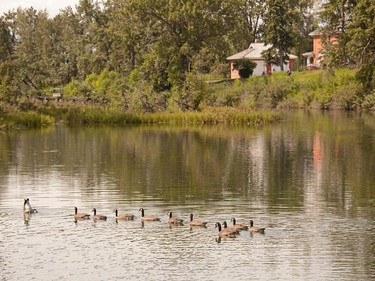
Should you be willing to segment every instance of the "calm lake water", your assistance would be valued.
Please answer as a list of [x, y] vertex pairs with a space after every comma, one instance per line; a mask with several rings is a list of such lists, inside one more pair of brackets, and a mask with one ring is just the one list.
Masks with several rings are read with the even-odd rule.
[[[50, 129], [0, 132], [0, 280], [137, 280], [375, 280], [375, 115], [335, 112], [291, 112], [284, 115], [282, 123], [260, 128], [216, 126], [186, 127], [147, 126], [120, 128], [68, 128], [62, 125]], [[230, 221], [234, 216], [238, 223], [248, 224], [251, 218], [257, 225], [266, 227], [265, 234], [241, 232], [237, 237], [219, 240], [215, 222]], [[107, 221], [73, 221], [74, 205], [82, 212], [92, 213], [92, 208], [108, 216]], [[187, 221], [183, 226], [172, 227], [167, 224], [167, 214], [170, 210]], [[113, 212], [114, 208], [137, 215], [134, 221], [115, 221]], [[188, 222], [190, 213], [209, 222], [206, 228], [190, 228]], [[141, 223], [139, 207], [144, 207], [146, 214], [157, 214], [162, 221]], [[29, 197], [32, 206], [40, 212], [25, 219], [23, 213], [23, 201]]]

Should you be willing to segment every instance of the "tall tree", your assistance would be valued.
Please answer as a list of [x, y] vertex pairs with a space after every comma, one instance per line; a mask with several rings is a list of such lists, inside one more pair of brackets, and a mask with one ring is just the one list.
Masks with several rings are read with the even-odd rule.
[[357, 76], [363, 84], [365, 93], [369, 93], [375, 86], [375, 34], [375, 5], [374, 1], [368, 0], [359, 0], [353, 12], [352, 22], [348, 25], [348, 29], [347, 33], [349, 38], [348, 45], [349, 53], [353, 60], [361, 68]]
[[5, 16], [0, 18], [0, 99], [8, 100], [7, 96], [10, 94], [9, 89], [11, 82], [12, 75], [11, 56], [13, 52], [15, 39], [11, 32], [10, 28]]
[[60, 64], [58, 70], [60, 74], [62, 80], [62, 84], [65, 84], [69, 82], [74, 78], [78, 78], [78, 57], [80, 56], [81, 48], [79, 37], [84, 33], [78, 17], [73, 11], [72, 7], [67, 7], [54, 17], [52, 24], [55, 28], [56, 36], [59, 40], [59, 44], [57, 49], [58, 53], [54, 56], [59, 56], [60, 60]]
[[265, 9], [265, 1], [261, 0], [232, 0], [236, 8], [232, 10], [235, 14], [232, 24], [233, 28], [229, 30], [228, 35], [232, 41], [235, 45], [235, 51], [239, 51], [244, 49], [248, 47], [250, 43], [254, 42], [256, 39], [260, 39], [263, 23], [263, 16]]
[[77, 59], [78, 76], [83, 79], [90, 73], [99, 73], [106, 67], [108, 67], [107, 63], [109, 60], [109, 55], [111, 47], [111, 41], [106, 31], [107, 29], [108, 19], [105, 12], [102, 9], [98, 2], [93, 0], [80, 0], [79, 4], [76, 7], [77, 12], [76, 12], [82, 33], [76, 37], [77, 43], [80, 47]]
[[314, 5], [316, 1], [312, 0], [302, 0], [297, 3], [300, 4], [296, 7], [296, 11], [299, 16], [296, 21], [294, 25], [294, 29], [295, 43], [294, 47], [291, 49], [293, 53], [302, 59], [302, 53], [312, 50], [312, 39], [309, 35], [312, 31], [316, 30], [317, 26], [315, 19], [316, 15], [315, 8], [314, 10]]
[[348, 63], [347, 45], [349, 38], [347, 34], [347, 29], [349, 24], [352, 20], [354, 7], [355, 7], [357, 0], [329, 0], [324, 3], [319, 17], [322, 24], [323, 38], [327, 38], [333, 34], [339, 34], [338, 45], [332, 45], [329, 40], [324, 40], [328, 42], [327, 43], [326, 49], [332, 65], [344, 65]]
[[140, 1], [138, 0], [130, 0], [131, 4], [130, 7], [142, 22], [137, 25], [137, 28], [151, 28], [152, 35], [148, 44], [148, 52], [142, 55], [144, 63], [147, 68], [143, 72], [150, 68], [153, 75], [159, 72], [161, 76], [155, 77], [159, 82], [160, 89], [168, 88], [171, 85], [179, 85], [185, 80], [185, 74], [191, 71], [194, 56], [203, 48], [209, 48], [212, 52], [219, 53], [225, 50], [225, 40], [222, 40], [231, 28], [232, 17], [234, 16], [233, 10], [234, 6], [230, 1], [202, 0], [171, 1], [165, 0], [158, 1], [146, 0]]
[[51, 40], [51, 35], [48, 29], [50, 21], [46, 11], [40, 11], [30, 8], [23, 10], [20, 7], [15, 14], [13, 19], [9, 19], [11, 29], [16, 39], [12, 56], [12, 66], [14, 69], [14, 78], [19, 84], [18, 86], [21, 93], [28, 96], [40, 94], [41, 89], [54, 82], [50, 71], [53, 64], [51, 54], [53, 50], [53, 40]]
[[266, 6], [264, 16], [264, 39], [265, 43], [273, 44], [273, 48], [277, 49], [279, 65], [282, 71], [284, 68], [284, 64], [285, 60], [288, 56], [288, 53], [291, 47], [295, 46], [295, 26], [300, 20], [299, 16], [300, 16], [297, 9], [298, 5], [298, 1], [294, 0], [265, 0]]
[[112, 44], [109, 58], [110, 68], [111, 68], [124, 75], [129, 75], [141, 61], [142, 55], [146, 53], [150, 50], [150, 47], [155, 40], [156, 29], [155, 31], [151, 23], [145, 22], [143, 18], [140, 18], [140, 14], [134, 12], [132, 1], [116, 0], [109, 0], [105, 2], [105, 8], [107, 12], [108, 20], [108, 33], [110, 34]]

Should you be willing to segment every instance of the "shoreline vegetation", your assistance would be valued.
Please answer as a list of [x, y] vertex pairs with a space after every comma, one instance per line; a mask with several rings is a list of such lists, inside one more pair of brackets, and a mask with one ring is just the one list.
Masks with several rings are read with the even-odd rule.
[[[176, 95], [181, 93], [165, 92], [157, 98], [151, 99], [153, 92], [149, 95], [140, 89], [133, 91], [129, 90], [127, 97], [133, 96], [125, 100], [122, 95], [112, 95], [111, 85], [117, 85], [118, 81], [105, 81], [106, 88], [91, 77], [91, 84], [86, 83], [86, 87], [90, 89], [91, 95], [79, 91], [79, 85], [75, 84], [76, 89], [72, 90], [73, 85], [68, 85], [63, 88], [63, 99], [59, 101], [46, 99], [30, 98], [23, 101], [15, 107], [9, 107], [0, 104], [0, 130], [6, 130], [20, 128], [40, 128], [50, 126], [61, 120], [69, 126], [99, 126], [103, 125], [118, 126], [124, 126], [134, 124], [192, 124], [216, 124], [258, 126], [269, 124], [281, 120], [279, 110], [302, 109], [310, 109], [329, 110], [333, 109], [375, 111], [375, 92], [363, 96], [361, 85], [355, 78], [357, 70], [353, 69], [328, 70], [294, 72], [291, 76], [282, 72], [263, 77], [252, 77], [247, 79], [233, 80], [216, 80], [212, 84], [207, 78], [194, 81], [195, 88], [190, 89], [189, 95], [194, 96], [197, 107], [193, 110], [182, 111], [177, 103], [182, 99], [176, 99]], [[102, 92], [100, 98], [96, 97], [100, 87]], [[85, 96], [90, 98], [84, 100]], [[103, 80], [103, 77], [97, 79]]]
[[[374, 23], [375, 1], [363, 0], [353, 2], [280, 0], [274, 1], [244, 1], [222, 0], [218, 1], [116, 0], [105, 1], [93, 0], [80, 0], [76, 7], [67, 7], [54, 16], [50, 16], [47, 11], [20, 7], [0, 15], [0, 130], [15, 128], [37, 128], [50, 126], [61, 121], [70, 126], [146, 124], [237, 124], [257, 126], [280, 120], [280, 110], [301, 109], [375, 111], [375, 32]], [[262, 42], [273, 47], [261, 54], [265, 65], [270, 66], [272, 74], [259, 77], [251, 76], [255, 64], [248, 61], [239, 61], [234, 65], [229, 64], [228, 57], [248, 48], [251, 42]], [[310, 55], [313, 48], [312, 32], [321, 35], [322, 50], [311, 59]], [[230, 80], [230, 71], [238, 69], [241, 79]], [[293, 65], [286, 66], [291, 53], [298, 58]], [[305, 71], [308, 62], [320, 70]]]
[[280, 115], [275, 111], [266, 110], [258, 111], [247, 111], [230, 108], [222, 108], [208, 109], [200, 112], [169, 113], [165, 112], [141, 114], [135, 113], [129, 113], [88, 106], [84, 106], [86, 107], [70, 109], [63, 113], [59, 113], [60, 117], [56, 117], [33, 111], [16, 113], [0, 114], [0, 130], [41, 128], [46, 127], [56, 124], [57, 120], [61, 120], [69, 126], [119, 126], [152, 124], [175, 125], [215, 125], [219, 124], [234, 125], [260, 126], [269, 124], [280, 120]]

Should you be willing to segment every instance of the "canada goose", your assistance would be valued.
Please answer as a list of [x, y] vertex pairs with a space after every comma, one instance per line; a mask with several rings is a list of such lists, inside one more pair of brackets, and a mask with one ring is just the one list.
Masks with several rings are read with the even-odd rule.
[[90, 217], [90, 215], [85, 213], [78, 213], [78, 208], [76, 207], [74, 207], [75, 211], [74, 217], [76, 220], [80, 220], [89, 219]]
[[168, 215], [169, 216], [168, 223], [171, 224], [181, 224], [183, 223], [183, 219], [177, 218], [179, 217], [174, 217], [172, 216], [172, 212], [168, 212], [167, 216]]
[[257, 226], [253, 226], [253, 220], [250, 220], [250, 226], [249, 231], [252, 232], [257, 232], [264, 233], [265, 229], [266, 228], [262, 228]]
[[219, 234], [218, 232], [219, 237], [235, 237], [237, 233], [235, 230], [230, 230], [232, 229], [226, 228], [222, 229], [221, 226], [221, 225], [218, 221], [217, 223], [216, 221], [215, 228], [217, 227], [219, 232]]
[[230, 230], [231, 231], [235, 231], [238, 235], [239, 233], [239, 229], [238, 229], [234, 227], [228, 227], [227, 222], [225, 221], [223, 221], [223, 228], [226, 229]]
[[206, 227], [206, 224], [209, 223], [201, 220], [193, 219], [193, 214], [190, 214], [190, 223], [189, 221], [190, 226], [199, 226]]
[[141, 220], [144, 221], [160, 221], [160, 217], [159, 219], [158, 217], [154, 215], [150, 215], [146, 216], [144, 214], [144, 210], [145, 209], [141, 208], [138, 210], [141, 211]]
[[134, 220], [134, 215], [132, 214], [126, 213], [119, 215], [118, 214], [118, 210], [116, 209], [114, 210], [115, 214], [115, 218], [118, 220]]
[[30, 214], [25, 212], [23, 213], [24, 219], [24, 223], [27, 227], [29, 224], [30, 218]]
[[236, 224], [236, 220], [237, 219], [233, 218], [231, 220], [233, 223], [233, 227], [239, 230], [247, 230], [248, 228], [249, 227], [243, 224]]
[[33, 213], [38, 213], [37, 209], [33, 208], [32, 208], [30, 203], [29, 198], [25, 199], [24, 200], [24, 213], [32, 214]]
[[93, 208], [92, 212], [94, 212], [94, 214], [93, 219], [96, 220], [106, 220], [107, 218], [106, 216], [98, 214], [96, 214], [96, 208]]

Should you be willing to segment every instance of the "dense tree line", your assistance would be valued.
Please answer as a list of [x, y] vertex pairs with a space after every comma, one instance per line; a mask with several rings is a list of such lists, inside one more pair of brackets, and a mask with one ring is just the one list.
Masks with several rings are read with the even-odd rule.
[[358, 65], [362, 68], [358, 75], [367, 91], [372, 91], [375, 59], [375, 3], [370, 0], [326, 0], [318, 17], [317, 11], [313, 9], [314, 0], [175, 0], [109, 0], [103, 1], [81, 0], [74, 10], [69, 6], [53, 17], [49, 17], [46, 11], [38, 11], [32, 8], [9, 11], [0, 17], [0, 101], [15, 105], [21, 100], [44, 95], [49, 88], [65, 86], [68, 93], [73, 96], [83, 96], [103, 101], [116, 100], [121, 104], [134, 104], [130, 100], [138, 100], [143, 111], [154, 111], [157, 104], [164, 108], [168, 99], [173, 99], [182, 110], [197, 109], [205, 86], [198, 78], [202, 74], [214, 73], [222, 75], [228, 74], [229, 68], [225, 60], [229, 55], [247, 48], [250, 43], [257, 39], [272, 44], [278, 51], [277, 60], [281, 62], [289, 51], [301, 56], [303, 52], [311, 50], [311, 38], [307, 35], [321, 23], [325, 33], [341, 31], [339, 48], [331, 52], [332, 65]]

